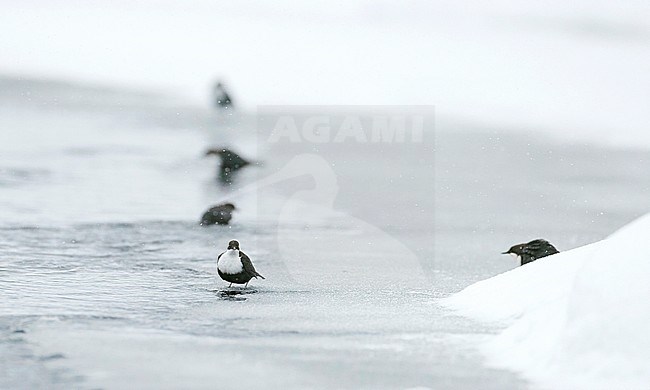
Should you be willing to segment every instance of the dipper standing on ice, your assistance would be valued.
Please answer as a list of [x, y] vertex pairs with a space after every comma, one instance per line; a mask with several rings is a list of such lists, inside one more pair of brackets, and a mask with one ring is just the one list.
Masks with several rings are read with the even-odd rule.
[[232, 218], [232, 213], [236, 208], [233, 204], [229, 203], [225, 203], [212, 207], [203, 214], [201, 220], [200, 225], [205, 226], [218, 224], [219, 225], [227, 225]]
[[544, 239], [538, 239], [525, 243], [512, 246], [508, 251], [501, 253], [504, 254], [510, 254], [520, 259], [522, 266], [535, 260], [544, 257], [555, 254], [559, 252], [554, 246]]
[[247, 255], [240, 251], [239, 242], [235, 240], [231, 240], [226, 251], [220, 254], [217, 261], [217, 270], [220, 277], [224, 280], [231, 283], [229, 287], [233, 286], [232, 283], [239, 284], [245, 284], [244, 289], [253, 277], [266, 279], [256, 271], [251, 260]]

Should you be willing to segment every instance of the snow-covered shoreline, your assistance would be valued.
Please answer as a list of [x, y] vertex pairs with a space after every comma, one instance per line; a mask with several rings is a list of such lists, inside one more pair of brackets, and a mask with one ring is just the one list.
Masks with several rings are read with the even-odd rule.
[[516, 370], [542, 388], [601, 389], [621, 388], [634, 389], [647, 388], [650, 378], [650, 337], [646, 331], [650, 323], [650, 307], [647, 300], [650, 295], [650, 247], [646, 241], [650, 228], [650, 213], [619, 230], [607, 239], [548, 257], [472, 285], [444, 301], [444, 305], [465, 316], [483, 321], [503, 323], [507, 328], [480, 347], [491, 366]]

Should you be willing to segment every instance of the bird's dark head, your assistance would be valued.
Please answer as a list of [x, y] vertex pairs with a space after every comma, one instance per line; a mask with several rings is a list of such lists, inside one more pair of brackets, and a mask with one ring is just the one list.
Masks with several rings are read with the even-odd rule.
[[502, 254], [510, 254], [515, 257], [522, 255], [523, 249], [526, 244], [518, 244], [513, 246], [507, 251], [506, 252], [502, 252]]
[[223, 206], [230, 209], [230, 210], [234, 210], [236, 209], [235, 205], [234, 205], [231, 203], [227, 203], [223, 204]]
[[239, 242], [235, 240], [231, 240], [228, 245], [228, 250], [234, 249], [235, 250], [239, 250]]

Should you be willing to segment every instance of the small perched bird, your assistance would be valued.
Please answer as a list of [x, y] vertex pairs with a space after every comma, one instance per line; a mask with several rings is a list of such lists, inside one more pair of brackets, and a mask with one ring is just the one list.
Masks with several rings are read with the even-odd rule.
[[224, 280], [231, 283], [229, 287], [234, 283], [237, 284], [245, 284], [244, 288], [253, 277], [266, 279], [256, 271], [250, 258], [240, 250], [239, 242], [235, 240], [231, 240], [228, 245], [227, 250], [219, 255], [217, 261], [217, 270], [220, 277]]
[[225, 183], [230, 183], [235, 172], [236, 171], [246, 166], [251, 164], [251, 163], [234, 152], [226, 148], [220, 148], [216, 149], [210, 149], [206, 151], [205, 156], [217, 155], [221, 160], [219, 168], [219, 174], [218, 176], [221, 181]]
[[212, 207], [205, 212], [202, 216], [201, 220], [200, 225], [205, 226], [218, 224], [219, 225], [227, 225], [232, 218], [232, 213], [236, 208], [233, 204], [229, 203], [224, 203]]
[[543, 257], [549, 256], [560, 252], [555, 247], [544, 239], [538, 239], [525, 243], [512, 246], [508, 251], [501, 253], [504, 254], [510, 254], [519, 259], [522, 265], [529, 263]]
[[231, 109], [233, 106], [232, 100], [225, 87], [222, 82], [218, 82], [214, 87], [213, 92], [215, 106], [219, 108], [227, 109]]

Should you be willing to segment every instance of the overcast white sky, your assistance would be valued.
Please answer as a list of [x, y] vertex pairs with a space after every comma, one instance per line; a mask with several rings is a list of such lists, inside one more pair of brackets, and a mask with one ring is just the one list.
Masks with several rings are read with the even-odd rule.
[[331, 2], [251, 1], [118, 1], [0, 0], [0, 74], [14, 74], [166, 89], [205, 105], [211, 81], [222, 76], [242, 104], [252, 109], [261, 104], [434, 104], [439, 118], [458, 118], [470, 122], [511, 126], [588, 132], [613, 139], [621, 132], [632, 137], [645, 132], [650, 119], [650, 6], [647, 1], [628, 2], [558, 1], [528, 4], [515, 1], [408, 2], [362, 1]]

